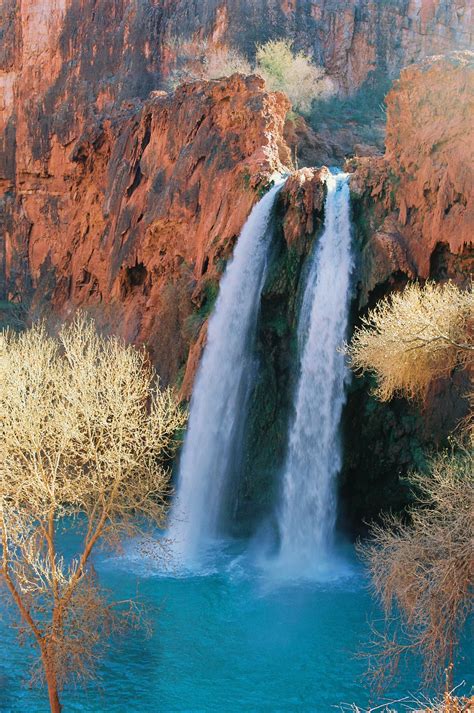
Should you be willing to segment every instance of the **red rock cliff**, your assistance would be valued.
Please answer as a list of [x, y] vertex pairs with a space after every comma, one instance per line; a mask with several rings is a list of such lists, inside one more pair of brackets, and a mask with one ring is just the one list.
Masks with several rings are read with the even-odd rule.
[[[251, 188], [290, 160], [282, 138], [283, 121], [288, 105], [283, 97], [266, 93], [256, 78], [187, 86], [172, 98], [155, 92], [175, 61], [182, 43], [234, 46], [251, 55], [257, 42], [285, 34], [323, 63], [342, 87], [358, 87], [371, 71], [396, 72], [400, 66], [434, 52], [472, 44], [472, 4], [467, 0], [395, 0], [385, 3], [367, 0], [203, 0], [198, 3], [176, 0], [3, 0], [0, 13], [2, 43], [0, 49], [0, 298], [21, 299], [34, 293], [34, 307], [49, 302], [60, 316], [78, 306], [86, 306], [129, 339], [149, 341], [163, 376], [171, 380], [184, 363], [189, 343], [196, 338], [200, 324], [192, 323], [191, 312], [208, 310], [219, 270], [257, 194]], [[454, 163], [452, 145], [434, 148], [433, 157], [447, 156], [452, 168], [444, 179], [437, 167], [430, 181], [443, 180], [441, 192], [433, 182], [426, 190], [420, 177], [416, 194], [400, 174], [393, 217], [396, 233], [411, 244], [409, 256], [421, 273], [426, 272], [426, 255], [437, 242], [450, 241], [461, 216], [465, 187]], [[440, 81], [435, 70], [408, 69], [396, 90], [389, 111], [388, 163], [412, 170], [410, 137], [396, 120], [396, 111], [407, 115], [406, 127], [417, 127], [418, 115], [428, 124], [430, 110], [417, 101], [417, 91], [426, 90], [436, 106], [436, 90], [427, 83]], [[420, 203], [429, 206], [439, 192], [453, 207], [438, 206], [421, 225]], [[457, 116], [456, 97], [462, 83], [454, 67], [450, 100]], [[428, 175], [431, 148], [419, 176]], [[444, 131], [451, 136], [452, 120]], [[374, 175], [375, 164], [366, 165]]]
[[36, 311], [48, 305], [61, 319], [80, 306], [92, 311], [98, 321], [130, 341], [147, 343], [164, 380], [173, 380], [186, 360], [189, 344], [197, 338], [202, 320], [194, 313], [208, 311], [224, 262], [258, 194], [257, 189], [266, 185], [272, 174], [291, 161], [281, 137], [289, 101], [282, 95], [265, 93], [261, 78], [234, 76], [227, 80], [189, 84], [170, 95], [155, 91], [145, 103], [130, 102], [106, 119], [85, 126], [80, 137], [72, 140], [52, 134], [50, 153], [42, 156], [42, 166], [24, 163], [28, 152], [18, 151], [15, 180], [5, 238], [5, 288], [10, 299], [23, 298], [31, 292]]
[[0, 11], [0, 177], [4, 186], [16, 173], [46, 173], [50, 155], [55, 149], [54, 139], [63, 144], [76, 140], [86, 124], [109, 113], [123, 101], [135, 98], [145, 99], [160, 83], [175, 63], [185, 44], [197, 47], [229, 45], [252, 57], [256, 43], [274, 37], [287, 36], [321, 63], [338, 84], [348, 90], [356, 89], [372, 72], [393, 75], [403, 66], [432, 54], [472, 46], [473, 9], [471, 0], [319, 0], [203, 0], [195, 3], [182, 0], [3, 0]]
[[474, 230], [474, 137], [472, 124], [474, 113], [474, 52], [464, 51], [428, 59], [418, 65], [405, 69], [387, 97], [387, 145], [385, 157], [352, 160], [356, 170], [350, 182], [354, 196], [362, 199], [363, 221], [367, 240], [362, 257], [362, 301], [366, 300], [370, 291], [396, 273], [407, 277], [436, 278], [451, 277], [463, 282], [474, 268], [472, 249]]

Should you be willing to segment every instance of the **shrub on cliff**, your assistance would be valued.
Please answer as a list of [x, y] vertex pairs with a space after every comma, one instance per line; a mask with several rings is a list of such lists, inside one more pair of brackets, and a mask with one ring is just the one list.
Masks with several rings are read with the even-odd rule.
[[205, 74], [208, 79], [217, 79], [223, 76], [230, 76], [235, 73], [251, 74], [252, 70], [251, 64], [239, 53], [235, 50], [225, 48], [215, 50], [207, 55], [204, 61], [205, 67]]
[[283, 40], [273, 40], [256, 47], [256, 60], [253, 66], [239, 51], [229, 48], [210, 49], [207, 42], [201, 42], [195, 47], [190, 43], [175, 44], [174, 49], [177, 56], [177, 65], [170, 74], [168, 85], [171, 90], [180, 84], [203, 79], [217, 79], [230, 76], [235, 73], [249, 74], [256, 73], [265, 80], [267, 88], [271, 91], [283, 91], [291, 101], [294, 110], [303, 113], [308, 113], [314, 100], [319, 97], [328, 95], [332, 93], [331, 83], [325, 73], [324, 69], [312, 63], [311, 58], [302, 52], [293, 52], [290, 42]]
[[433, 459], [429, 474], [412, 474], [410, 480], [415, 492], [415, 503], [404, 518], [386, 514], [380, 523], [372, 526], [370, 540], [360, 545], [360, 551], [368, 566], [374, 591], [383, 608], [386, 626], [384, 632], [377, 632], [373, 649], [370, 653], [370, 672], [378, 683], [388, 682], [396, 671], [401, 657], [411, 652], [422, 656], [426, 681], [438, 680], [445, 670], [451, 672], [460, 635], [466, 621], [472, 610], [474, 575], [472, 544], [474, 536], [474, 484], [472, 476], [474, 463], [473, 455], [461, 449], [456, 452], [446, 452]]
[[331, 92], [331, 86], [323, 68], [313, 64], [310, 57], [302, 52], [294, 52], [289, 41], [285, 40], [273, 40], [257, 46], [255, 71], [265, 80], [267, 88], [273, 91], [283, 91], [291, 101], [294, 110], [303, 113], [309, 112], [312, 104], [316, 98]]
[[170, 73], [167, 84], [168, 88], [173, 91], [180, 84], [201, 80], [217, 79], [230, 76], [235, 73], [239, 73], [247, 75], [252, 73], [252, 67], [246, 58], [237, 51], [229, 48], [210, 49], [207, 41], [202, 41], [196, 45], [189, 42], [180, 42], [176, 40], [173, 45], [173, 49], [177, 56], [176, 65]]
[[474, 295], [471, 290], [461, 291], [452, 282], [441, 285], [427, 283], [424, 287], [414, 284], [408, 286], [403, 292], [395, 293], [384, 299], [362, 320], [362, 326], [356, 330], [347, 351], [352, 368], [359, 374], [367, 372], [373, 373], [378, 381], [375, 390], [376, 397], [383, 401], [390, 400], [395, 394], [410, 398], [423, 397], [430, 383], [437, 378], [450, 375], [457, 366], [466, 367], [474, 358]]
[[[123, 535], [130, 536], [148, 526], [164, 525], [170, 474], [166, 464], [177, 448], [176, 434], [184, 426], [185, 416], [171, 390], [161, 390], [144, 352], [123, 344], [117, 339], [98, 336], [92, 323], [80, 317], [70, 326], [64, 327], [57, 338], [51, 338], [40, 325], [19, 334], [0, 332], [0, 519], [1, 543], [0, 582], [2, 591], [18, 616], [17, 626], [21, 643], [32, 643], [39, 655], [33, 674], [46, 678], [51, 710], [60, 711], [59, 691], [67, 681], [76, 682], [93, 675], [95, 662], [110, 633], [141, 618], [136, 602], [111, 603], [98, 582], [89, 558], [97, 544], [118, 546]], [[76, 557], [66, 558], [57, 550], [58, 530], [71, 529], [79, 540]]]

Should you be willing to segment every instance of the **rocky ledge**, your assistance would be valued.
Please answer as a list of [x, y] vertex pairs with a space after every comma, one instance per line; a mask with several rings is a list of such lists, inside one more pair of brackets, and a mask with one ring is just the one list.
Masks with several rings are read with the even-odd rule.
[[474, 232], [474, 142], [472, 132], [472, 118], [474, 114], [474, 52], [468, 50], [430, 58], [417, 65], [406, 68], [387, 96], [387, 131], [385, 157], [355, 159], [349, 162], [349, 170], [355, 171], [350, 182], [358, 218], [358, 232], [362, 247], [360, 283], [362, 306], [375, 288], [396, 276], [406, 279], [414, 277], [440, 279], [449, 277], [463, 283], [472, 273], [474, 265], [472, 245]]
[[61, 319], [81, 307], [93, 313], [98, 323], [136, 343], [146, 343], [164, 381], [175, 381], [185, 364], [190, 345], [199, 339], [199, 333], [217, 292], [217, 281], [250, 209], [275, 172], [287, 171], [292, 162], [282, 136], [284, 120], [290, 105], [283, 94], [266, 92], [261, 78], [236, 75], [225, 80], [193, 83], [180, 87], [173, 95], [154, 91], [144, 103], [131, 102], [113, 115], [89, 126], [73, 144], [50, 136], [52, 147], [45, 172], [17, 173], [15, 183], [4, 195], [6, 222], [2, 292], [8, 299], [30, 301], [33, 314], [50, 310]]

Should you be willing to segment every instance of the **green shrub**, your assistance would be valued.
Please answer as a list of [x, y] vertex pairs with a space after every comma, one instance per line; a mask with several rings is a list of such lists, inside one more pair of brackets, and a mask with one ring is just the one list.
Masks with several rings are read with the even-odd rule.
[[230, 76], [235, 73], [247, 74], [257, 73], [265, 80], [267, 88], [272, 91], [282, 91], [288, 96], [294, 110], [303, 113], [308, 113], [314, 100], [332, 93], [332, 85], [325, 73], [324, 69], [312, 63], [311, 58], [302, 52], [294, 52], [288, 40], [272, 40], [256, 47], [256, 61], [253, 66], [239, 51], [230, 48], [210, 49], [207, 42], [201, 42], [194, 46], [190, 41], [178, 43], [175, 39], [173, 46], [177, 59], [176, 67], [171, 71], [168, 81], [168, 88], [172, 90], [182, 83], [205, 79], [217, 79]]
[[307, 113], [311, 108], [313, 101], [317, 98], [331, 93], [331, 84], [323, 68], [313, 64], [310, 57], [302, 52], [293, 52], [290, 42], [286, 40], [272, 40], [264, 44], [257, 46], [255, 71], [265, 80], [268, 90], [285, 92], [291, 102], [293, 109], [302, 113]]

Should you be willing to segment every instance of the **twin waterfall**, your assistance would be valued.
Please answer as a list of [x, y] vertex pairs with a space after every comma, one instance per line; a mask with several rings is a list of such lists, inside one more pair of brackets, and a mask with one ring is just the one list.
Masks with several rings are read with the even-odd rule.
[[232, 260], [228, 265], [221, 281], [215, 308], [209, 322], [206, 347], [198, 370], [191, 400], [189, 422], [180, 462], [177, 493], [171, 516], [171, 524], [168, 535], [173, 541], [175, 550], [186, 560], [191, 560], [219, 535], [231, 506], [232, 476], [238, 473], [249, 393], [256, 370], [253, 350], [260, 297], [265, 277], [267, 257], [272, 235], [271, 217], [274, 201], [284, 181], [280, 181], [255, 205], [239, 237]]
[[345, 397], [346, 366], [340, 348], [346, 336], [349, 310], [350, 277], [352, 269], [350, 211], [348, 176], [344, 174], [330, 174], [327, 179], [327, 196], [325, 206], [325, 226], [313, 256], [305, 290], [299, 322], [300, 370], [295, 399], [295, 416], [290, 430], [287, 458], [284, 475], [282, 499], [279, 512], [280, 546], [280, 564], [289, 572], [308, 573], [328, 556], [334, 531], [336, 512], [336, 479], [342, 464], [339, 428]]
[[[278, 564], [295, 575], [304, 575], [328, 555], [334, 531], [336, 510], [335, 483], [341, 464], [339, 427], [344, 400], [346, 374], [343, 355], [338, 351], [346, 336], [352, 263], [348, 175], [339, 173], [328, 175], [324, 230], [317, 242], [307, 278], [298, 326], [299, 347], [298, 382], [294, 398], [294, 414], [290, 427], [287, 455], [277, 513], [279, 544]], [[190, 420], [181, 457], [177, 490], [168, 535], [173, 541], [175, 549], [184, 559], [191, 562], [223, 534], [232, 508], [233, 484], [238, 480], [249, 394], [257, 372], [254, 348], [258, 309], [272, 235], [272, 208], [282, 184], [282, 179], [253, 209], [238, 240], [233, 257], [222, 279], [215, 309], [209, 322], [207, 342], [196, 379], [190, 409]]]

